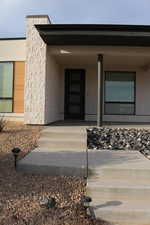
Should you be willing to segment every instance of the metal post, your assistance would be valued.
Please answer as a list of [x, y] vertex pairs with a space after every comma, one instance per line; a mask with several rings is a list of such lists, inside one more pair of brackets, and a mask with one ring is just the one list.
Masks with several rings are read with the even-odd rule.
[[15, 155], [14, 158], [15, 170], [17, 167], [17, 155]]
[[98, 55], [98, 63], [97, 61], [98, 65], [97, 75], [98, 77], [98, 90], [97, 95], [98, 93], [97, 100], [97, 126], [100, 127], [103, 125], [103, 55]]

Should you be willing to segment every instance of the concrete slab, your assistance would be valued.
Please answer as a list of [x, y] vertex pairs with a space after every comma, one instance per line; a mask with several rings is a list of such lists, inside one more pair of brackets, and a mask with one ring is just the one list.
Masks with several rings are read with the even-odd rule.
[[82, 138], [78, 139], [76, 137], [68, 138], [66, 137], [62, 138], [52, 137], [54, 138], [48, 137], [50, 138], [46, 137], [46, 138], [41, 137], [38, 141], [38, 145], [42, 148], [48, 148], [52, 149], [50, 148], [57, 149], [69, 150], [73, 149], [71, 150], [81, 149], [81, 150], [86, 148], [86, 138]]
[[[140, 225], [148, 225], [150, 220], [150, 161], [137, 151], [122, 151], [100, 150], [89, 150], [88, 159], [89, 171], [90, 177], [89, 175], [87, 190], [92, 198], [93, 200], [92, 204], [95, 208], [96, 216], [113, 222], [120, 225], [127, 225], [131, 224]], [[45, 137], [46, 142], [52, 143], [52, 138], [55, 145], [51, 145], [47, 148], [40, 146], [40, 140], [39, 143], [39, 147], [33, 151], [18, 163], [18, 170], [31, 173], [42, 173], [52, 175], [78, 176], [82, 177], [86, 176], [86, 167], [87, 161], [86, 148], [86, 128], [93, 124], [87, 124], [84, 126], [75, 126], [67, 125], [57, 126], [56, 124], [45, 128], [41, 136], [42, 141]], [[85, 148], [71, 148], [72, 144], [76, 142], [76, 139], [80, 140], [80, 133], [82, 137], [81, 144], [83, 138], [85, 142]], [[68, 139], [74, 140], [68, 142], [65, 146], [59, 144], [67, 141]], [[61, 140], [58, 145], [58, 139]], [[67, 135], [71, 133], [71, 136]]]

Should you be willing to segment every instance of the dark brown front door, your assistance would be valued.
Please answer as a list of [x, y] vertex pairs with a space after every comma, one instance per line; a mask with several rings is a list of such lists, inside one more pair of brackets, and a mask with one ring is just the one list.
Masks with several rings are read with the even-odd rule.
[[81, 69], [66, 69], [65, 74], [65, 119], [76, 119], [83, 120], [84, 118], [84, 111], [85, 93], [85, 70]]

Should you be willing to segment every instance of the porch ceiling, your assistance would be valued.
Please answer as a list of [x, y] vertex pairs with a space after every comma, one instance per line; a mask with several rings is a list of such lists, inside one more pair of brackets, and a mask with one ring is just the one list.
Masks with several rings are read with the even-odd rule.
[[48, 50], [50, 54], [54, 56], [57, 62], [62, 65], [79, 66], [89, 65], [93, 65], [93, 66], [97, 65], [97, 58], [98, 54], [102, 54], [104, 58], [104, 67], [106, 66], [107, 67], [112, 64], [117, 67], [119, 65], [123, 67], [127, 66], [135, 68], [148, 67], [150, 66], [150, 47], [126, 47], [120, 46], [122, 47], [112, 46], [48, 46]]
[[[113, 65], [115, 67], [119, 66], [120, 67], [126, 67], [143, 69], [149, 67], [150, 67], [150, 56], [141, 57], [139, 56], [112, 56], [104, 55], [103, 64], [104, 62], [104, 67], [109, 67], [109, 65]], [[55, 55], [55, 58], [56, 60], [60, 65], [73, 66], [95, 66], [97, 65], [97, 55]]]

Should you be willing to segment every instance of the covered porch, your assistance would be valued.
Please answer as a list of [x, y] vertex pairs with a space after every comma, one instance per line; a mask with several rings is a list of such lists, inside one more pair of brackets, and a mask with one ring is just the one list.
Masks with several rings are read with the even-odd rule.
[[[149, 66], [150, 60], [149, 47], [140, 47], [100, 46], [102, 47], [94, 46], [48, 46], [47, 67], [47, 90], [46, 94], [47, 98], [47, 104], [46, 108], [48, 111], [46, 114], [48, 122], [67, 119], [75, 119], [87, 121], [96, 121], [97, 125], [100, 126], [104, 123], [115, 123], [113, 122], [122, 123], [146, 123], [150, 122], [150, 105], [149, 101], [150, 93], [149, 94], [150, 76]], [[75, 82], [70, 80], [73, 90], [68, 93], [66, 89], [68, 88], [66, 78], [66, 71], [71, 71], [69, 75], [78, 76], [80, 70], [84, 72], [84, 78], [79, 81], [84, 84], [82, 86], [78, 85], [78, 80], [75, 78]], [[67, 117], [66, 104], [69, 104], [70, 110], [72, 117]], [[76, 114], [80, 115], [80, 110], [83, 110], [83, 116], [76, 118]], [[81, 89], [79, 93], [77, 89]]]
[[35, 17], [32, 16], [27, 18], [27, 54], [25, 84], [25, 123], [30, 124], [48, 124], [57, 121], [70, 119], [72, 120], [95, 121], [99, 127], [104, 123], [112, 122], [123, 123], [150, 123], [150, 93], [149, 89], [150, 85], [150, 30], [149, 26], [106, 25], [52, 25], [46, 16]]

